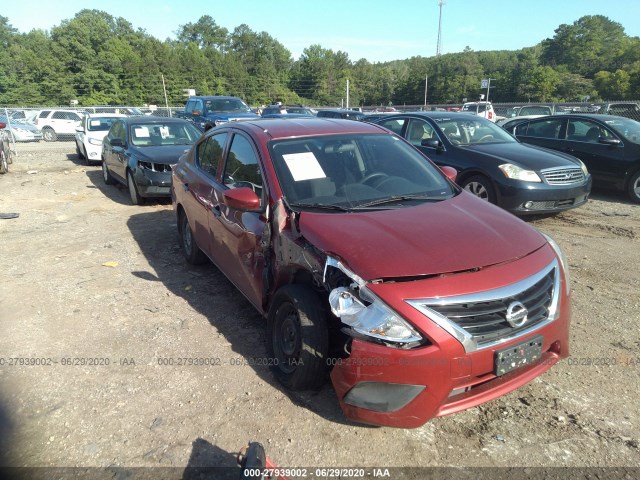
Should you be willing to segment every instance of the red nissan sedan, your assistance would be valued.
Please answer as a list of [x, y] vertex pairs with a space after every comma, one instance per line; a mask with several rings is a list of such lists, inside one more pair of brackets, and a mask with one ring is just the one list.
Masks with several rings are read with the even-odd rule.
[[508, 212], [483, 201], [454, 184], [455, 170], [440, 169], [404, 139], [377, 125], [345, 120], [301, 118], [252, 120], [224, 124], [207, 132], [173, 168], [171, 188], [182, 248], [187, 261], [195, 264], [210, 258], [267, 320], [267, 345], [274, 374], [285, 387], [296, 390], [317, 388], [330, 377], [346, 417], [360, 422], [400, 427], [417, 427], [432, 419], [490, 401], [533, 380], [569, 354], [570, 295], [567, 265], [556, 243]]

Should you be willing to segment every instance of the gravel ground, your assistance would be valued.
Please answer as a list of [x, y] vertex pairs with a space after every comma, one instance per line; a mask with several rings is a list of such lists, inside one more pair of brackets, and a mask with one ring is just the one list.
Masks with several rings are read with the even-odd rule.
[[[293, 394], [283, 390], [264, 366], [244, 364], [244, 359], [264, 357], [265, 326], [261, 317], [214, 266], [188, 267], [180, 253], [171, 203], [163, 201], [132, 207], [125, 188], [104, 186], [99, 166], [86, 166], [77, 158], [73, 141], [18, 145], [18, 155], [8, 174], [0, 176], [0, 212], [17, 212], [18, 218], [0, 220], [0, 320], [0, 420], [4, 417], [2, 437], [5, 465], [35, 467], [171, 467], [180, 472], [187, 466], [235, 466], [235, 453], [251, 439], [262, 442], [274, 464], [290, 467], [635, 467], [640, 466], [640, 407], [637, 400], [640, 381], [640, 206], [627, 203], [621, 194], [596, 191], [584, 208], [527, 221], [557, 239], [570, 262], [573, 307], [571, 357], [526, 386], [488, 404], [430, 422], [418, 429], [375, 428], [351, 423], [344, 418], [330, 384], [318, 392]], [[210, 365], [176, 365], [180, 358], [202, 359]]]

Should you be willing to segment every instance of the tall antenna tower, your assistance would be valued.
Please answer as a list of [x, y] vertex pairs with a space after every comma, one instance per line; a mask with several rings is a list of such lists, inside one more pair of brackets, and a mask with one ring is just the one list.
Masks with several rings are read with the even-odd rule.
[[445, 0], [438, 0], [439, 12], [439, 25], [438, 30], [437, 45], [437, 49], [436, 56], [440, 56], [441, 55], [442, 45], [442, 8], [445, 3], [446, 3]]

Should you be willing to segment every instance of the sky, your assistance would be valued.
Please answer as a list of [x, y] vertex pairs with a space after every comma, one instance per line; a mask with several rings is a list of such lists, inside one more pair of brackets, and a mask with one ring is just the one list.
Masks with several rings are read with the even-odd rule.
[[210, 15], [218, 25], [231, 30], [244, 23], [254, 32], [266, 32], [285, 46], [296, 61], [307, 47], [317, 44], [326, 49], [346, 52], [353, 62], [363, 58], [373, 63], [410, 58], [416, 56], [430, 57], [436, 55], [439, 18], [441, 9], [441, 53], [462, 52], [467, 46], [476, 51], [499, 50], [515, 50], [536, 45], [541, 41], [554, 36], [554, 31], [562, 24], [572, 24], [584, 15], [602, 15], [622, 25], [628, 36], [640, 36], [640, 0], [446, 0], [440, 10], [439, 0], [300, 0], [100, 0], [30, 0], [10, 3], [10, 8], [3, 8], [0, 14], [8, 19], [8, 23], [22, 33], [37, 29], [47, 30], [73, 18], [81, 9], [96, 9], [127, 20], [137, 29], [143, 29], [149, 34], [161, 40], [174, 37], [181, 25], [197, 22], [204, 15]]

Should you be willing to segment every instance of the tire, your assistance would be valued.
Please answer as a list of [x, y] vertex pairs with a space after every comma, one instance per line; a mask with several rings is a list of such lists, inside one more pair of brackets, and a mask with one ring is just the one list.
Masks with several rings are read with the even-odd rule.
[[104, 183], [107, 185], [112, 185], [116, 184], [114, 179], [109, 171], [105, 161], [103, 159], [102, 166], [102, 170]]
[[8, 160], [6, 155], [5, 154], [4, 150], [0, 149], [0, 174], [4, 174], [8, 172]]
[[461, 186], [466, 190], [472, 193], [478, 197], [493, 204], [496, 204], [496, 195], [493, 186], [488, 178], [482, 175], [476, 175], [464, 180]]
[[189, 264], [196, 265], [204, 263], [207, 259], [205, 255], [197, 245], [194, 238], [186, 213], [182, 210], [179, 217], [178, 228], [181, 245], [181, 249], [186, 260]]
[[129, 191], [130, 198], [133, 205], [144, 205], [144, 199], [139, 194], [131, 173], [129, 170], [127, 173], [127, 183]]
[[267, 346], [272, 364], [271, 368], [278, 381], [291, 391], [317, 389], [326, 381], [328, 344], [328, 333], [325, 307], [316, 293], [309, 286], [293, 284], [282, 287], [275, 295], [268, 315]]
[[48, 142], [56, 141], [58, 137], [55, 131], [49, 127], [45, 127], [42, 131], [43, 137], [44, 140]]
[[627, 185], [627, 194], [630, 200], [635, 203], [640, 203], [640, 171], [633, 174], [630, 178]]
[[86, 161], [86, 156], [84, 155], [83, 154], [81, 150], [78, 146], [77, 141], [76, 143], [76, 151], [79, 158], [80, 159], [85, 159]]

